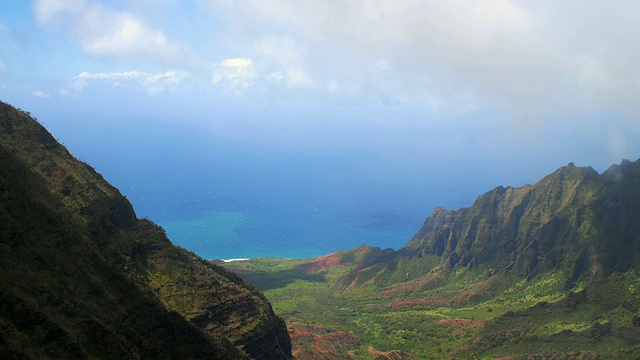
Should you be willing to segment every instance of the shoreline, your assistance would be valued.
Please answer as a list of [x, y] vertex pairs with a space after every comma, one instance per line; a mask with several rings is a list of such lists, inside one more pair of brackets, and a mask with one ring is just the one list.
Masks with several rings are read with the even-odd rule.
[[228, 262], [241, 261], [246, 261], [251, 259], [249, 258], [234, 258], [232, 259], [219, 259], [222, 261], [226, 263]]

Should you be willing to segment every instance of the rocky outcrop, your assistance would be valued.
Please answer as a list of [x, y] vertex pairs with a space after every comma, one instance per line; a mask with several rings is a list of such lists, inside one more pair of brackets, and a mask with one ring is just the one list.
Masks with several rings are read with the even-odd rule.
[[440, 255], [444, 269], [465, 266], [470, 268], [493, 260], [502, 266], [497, 270], [508, 269], [522, 275], [530, 276], [536, 273], [561, 267], [569, 269], [574, 278], [587, 271], [624, 271], [631, 266], [640, 245], [640, 236], [636, 219], [640, 214], [640, 162], [624, 161], [621, 165], [613, 166], [600, 175], [590, 167], [576, 167], [573, 163], [561, 168], [534, 184], [518, 188], [508, 187], [499, 187], [479, 197], [471, 207], [453, 211], [437, 208], [418, 232], [402, 251], [411, 256]]

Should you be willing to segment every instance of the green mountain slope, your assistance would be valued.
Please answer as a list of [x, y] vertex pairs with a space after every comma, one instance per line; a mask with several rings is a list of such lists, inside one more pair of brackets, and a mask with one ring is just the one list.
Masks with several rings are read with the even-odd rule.
[[165, 358], [250, 359], [291, 359], [291, 346], [287, 330], [282, 320], [275, 316], [267, 299], [255, 288], [231, 273], [171, 244], [162, 229], [146, 219], [137, 219], [130, 203], [89, 166], [77, 160], [28, 114], [0, 102], [0, 279], [0, 358], [39, 358], [161, 359]]
[[[437, 208], [410, 242], [398, 251], [363, 246], [314, 259], [300, 260], [258, 259], [226, 265], [264, 290], [278, 314], [287, 320], [297, 337], [293, 336], [294, 352], [314, 359], [340, 355], [350, 359], [372, 359], [396, 351], [396, 358], [436, 359], [445, 358], [524, 358], [547, 359], [640, 358], [640, 248], [640, 162], [624, 161], [599, 174], [592, 169], [568, 164], [534, 184], [517, 188], [499, 187], [479, 197], [472, 206], [454, 211]], [[316, 344], [322, 344], [327, 334], [350, 333], [358, 339], [349, 345], [314, 346], [304, 336], [315, 328]]]
[[516, 273], [529, 276], [538, 272], [565, 267], [573, 271], [576, 277], [587, 271], [625, 271], [639, 260], [637, 256], [640, 244], [640, 228], [636, 220], [640, 214], [640, 164], [626, 161], [618, 166], [613, 166], [600, 176], [592, 168], [578, 168], [571, 164], [558, 170], [532, 186], [517, 188], [507, 188], [499, 187], [479, 197], [471, 207], [457, 211], [435, 210], [422, 228], [403, 250], [408, 254], [441, 256], [448, 267], [463, 266], [471, 267], [493, 261], [502, 266], [512, 267]]

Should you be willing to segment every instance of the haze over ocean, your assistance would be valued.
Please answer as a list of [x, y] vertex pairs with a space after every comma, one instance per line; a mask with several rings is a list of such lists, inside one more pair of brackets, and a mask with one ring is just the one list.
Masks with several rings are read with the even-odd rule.
[[[477, 196], [499, 185], [519, 186], [533, 182], [571, 161], [579, 165], [594, 165], [600, 172], [610, 164], [605, 156], [597, 163], [586, 163], [585, 157], [597, 158], [588, 152], [573, 150], [569, 137], [550, 148], [562, 153], [556, 159], [548, 162], [549, 152], [542, 150], [523, 158], [518, 150], [525, 142], [504, 149], [481, 145], [479, 138], [505, 139], [510, 133], [501, 128], [477, 126], [473, 134], [463, 136], [441, 121], [417, 127], [410, 112], [402, 119], [390, 117], [384, 121], [385, 112], [355, 114], [350, 122], [342, 120], [341, 115], [327, 115], [322, 127], [304, 127], [278, 126], [280, 120], [260, 119], [271, 126], [257, 125], [253, 110], [224, 112], [214, 107], [203, 113], [194, 113], [185, 99], [167, 96], [164, 108], [127, 103], [113, 111], [104, 104], [74, 109], [32, 106], [31, 111], [72, 153], [92, 166], [130, 199], [139, 217], [147, 217], [165, 228], [171, 241], [205, 258], [312, 257], [353, 248], [363, 244], [398, 249], [409, 241], [437, 205], [452, 210], [471, 205]], [[201, 117], [212, 117], [211, 124], [227, 124], [219, 128], [196, 125], [206, 123]], [[473, 155], [463, 148], [474, 147]]]
[[365, 244], [397, 248], [407, 243], [436, 205], [451, 209], [470, 205], [477, 196], [499, 185], [518, 186], [532, 182], [570, 162], [602, 171], [611, 164], [640, 157], [640, 77], [636, 68], [640, 52], [640, 2], [588, 2], [577, 7], [573, 2], [501, 0], [473, 1], [322, 1], [172, 1], [36, 0], [4, 2], [0, 16], [0, 99], [32, 113], [79, 158], [91, 164], [131, 200], [139, 216], [146, 216], [166, 227], [172, 241], [205, 257], [228, 258], [264, 256], [307, 257]]
[[[468, 133], [461, 133], [444, 118], [421, 124], [415, 118], [424, 115], [418, 111], [396, 115], [397, 108], [381, 106], [374, 111], [349, 112], [347, 106], [319, 118], [304, 111], [292, 112], [273, 106], [271, 118], [252, 108], [241, 110], [233, 102], [227, 106], [195, 106], [187, 99], [167, 94], [163, 105], [151, 107], [131, 101], [119, 102], [117, 107], [98, 102], [74, 108], [51, 100], [43, 103], [15, 104], [32, 112], [75, 155], [92, 166], [131, 200], [139, 217], [147, 217], [165, 228], [171, 241], [205, 258], [310, 257], [353, 248], [362, 244], [398, 249], [409, 241], [437, 205], [452, 210], [471, 205], [477, 196], [499, 185], [519, 186], [537, 181], [543, 176], [572, 161], [580, 166], [589, 165], [600, 171], [619, 160], [596, 147], [585, 149], [564, 131], [540, 135], [544, 145], [533, 151], [531, 144], [509, 128], [490, 125], [468, 125]], [[293, 118], [306, 116], [307, 122], [296, 123]]]
[[[343, 249], [347, 250], [364, 243], [374, 246], [399, 248], [409, 241], [435, 206], [442, 205], [454, 208], [469, 205], [476, 195], [462, 189], [454, 190], [455, 179], [450, 179], [451, 188], [433, 191], [439, 178], [452, 175], [446, 171], [439, 172], [435, 164], [423, 159], [412, 164], [400, 164], [367, 153], [353, 150], [341, 152], [288, 152], [257, 145], [221, 143], [210, 141], [208, 136], [175, 127], [172, 131], [145, 129], [132, 130], [125, 136], [102, 138], [82, 131], [75, 137], [67, 138], [67, 146], [83, 148], [83, 157], [129, 198], [139, 217], [147, 217], [164, 227], [173, 242], [206, 258], [293, 257], [313, 257]], [[115, 132], [102, 129], [106, 134]], [[144, 137], [135, 138], [144, 132]]]

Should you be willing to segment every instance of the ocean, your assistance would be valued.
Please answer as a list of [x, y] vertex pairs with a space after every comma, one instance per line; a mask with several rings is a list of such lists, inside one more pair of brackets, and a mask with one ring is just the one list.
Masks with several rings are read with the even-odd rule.
[[411, 239], [436, 206], [454, 209], [470, 205], [477, 195], [497, 185], [473, 158], [465, 162], [442, 156], [441, 148], [435, 153], [415, 152], [412, 147], [368, 145], [360, 138], [341, 140], [335, 144], [320, 142], [311, 146], [291, 144], [281, 147], [259, 141], [231, 139], [179, 126], [146, 126], [104, 122], [102, 127], [67, 127], [62, 129], [71, 152], [90, 164], [131, 201], [138, 216], [148, 218], [165, 228], [171, 241], [207, 259], [225, 259], [267, 257], [308, 258], [353, 248], [363, 244], [385, 248], [399, 249]]
[[[203, 172], [194, 168], [208, 163], [200, 158], [197, 164], [183, 164], [185, 174], [199, 172], [197, 180], [190, 181], [188, 175], [175, 177], [150, 176], [154, 181], [121, 189], [133, 203], [138, 216], [147, 217], [165, 228], [169, 237], [175, 244], [188, 249], [207, 259], [223, 259], [267, 257], [303, 258], [323, 255], [342, 249], [346, 250], [365, 244], [387, 248], [400, 248], [416, 233], [431, 210], [404, 189], [377, 189], [374, 184], [363, 182], [355, 184], [350, 181], [340, 182], [340, 178], [327, 179], [306, 171], [293, 171], [289, 168], [270, 167], [270, 175], [257, 176], [255, 164], [246, 163], [248, 174], [238, 176], [239, 180], [215, 175], [216, 171]], [[208, 169], [221, 169], [219, 162], [216, 166], [209, 164]]]
[[499, 185], [519, 186], [533, 182], [575, 158], [568, 153], [551, 162], [551, 154], [543, 151], [525, 153], [516, 145], [521, 139], [512, 135], [508, 127], [484, 126], [475, 119], [469, 119], [467, 132], [445, 119], [422, 118], [421, 112], [398, 113], [395, 107], [374, 107], [363, 114], [355, 114], [347, 103], [331, 116], [321, 107], [292, 110], [289, 103], [242, 110], [242, 104], [229, 99], [228, 107], [214, 106], [202, 111], [186, 99], [148, 106], [133, 99], [116, 107], [105, 101], [87, 106], [33, 108], [33, 112], [46, 120], [43, 124], [76, 156], [91, 165], [130, 200], [138, 216], [148, 218], [165, 228], [171, 241], [208, 259], [224, 259], [266, 257], [306, 258], [354, 248], [362, 244], [397, 249], [405, 246], [437, 205], [452, 210], [471, 205], [479, 195]]

